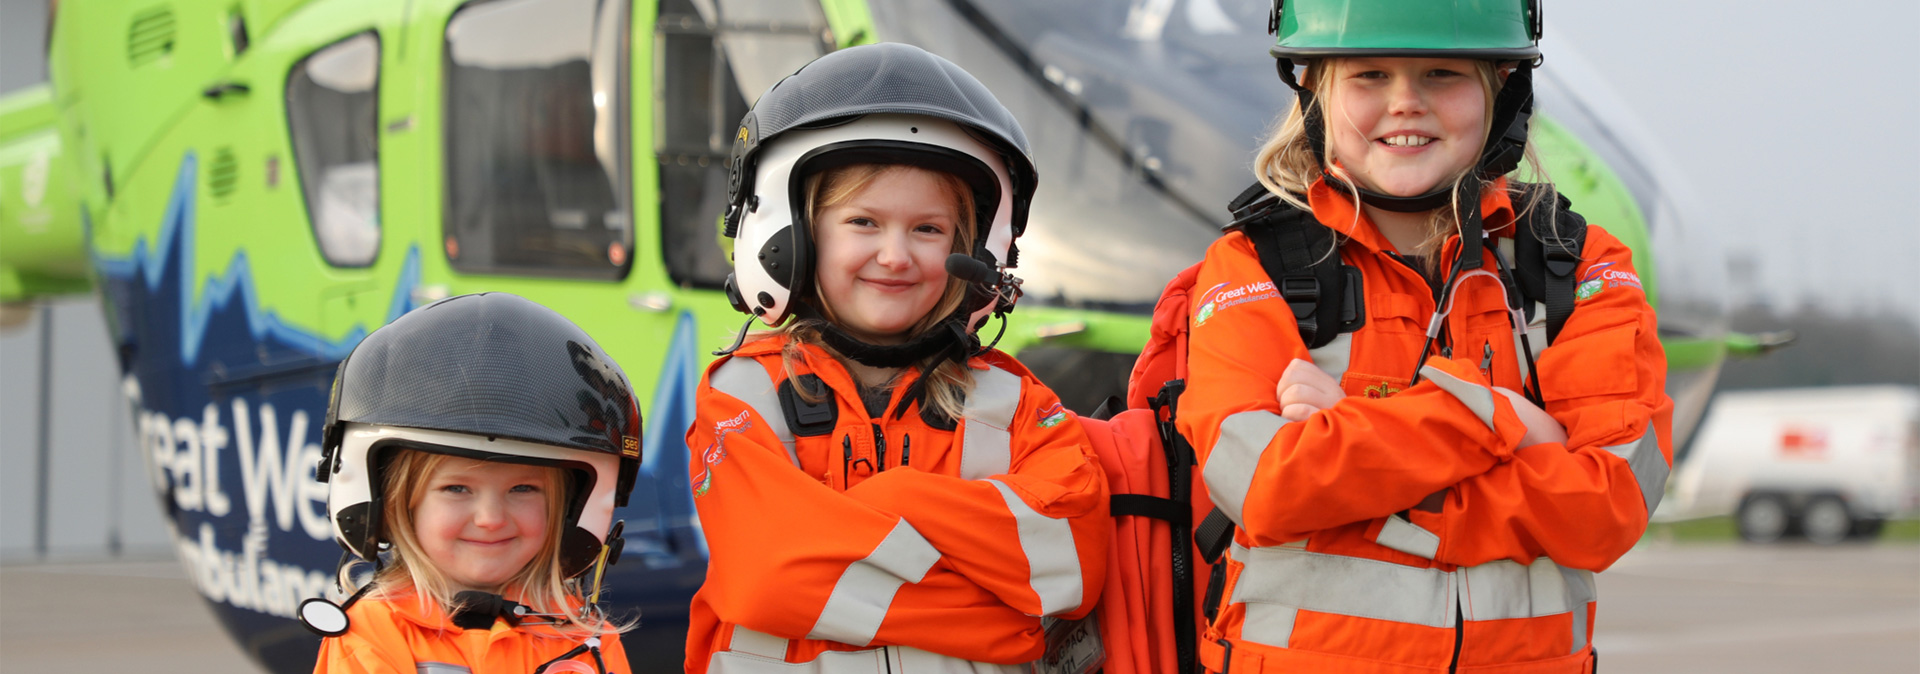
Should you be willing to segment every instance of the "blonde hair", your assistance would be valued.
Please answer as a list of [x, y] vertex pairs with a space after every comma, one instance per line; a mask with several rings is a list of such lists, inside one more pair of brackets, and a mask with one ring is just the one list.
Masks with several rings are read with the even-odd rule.
[[[969, 185], [953, 174], [904, 164], [852, 164], [808, 175], [804, 188], [809, 229], [817, 242], [817, 221], [824, 210], [845, 203], [880, 178], [896, 171], [919, 170], [932, 174], [953, 200], [956, 227], [950, 252], [971, 253], [977, 238], [974, 195]], [[959, 419], [963, 413], [965, 393], [973, 381], [964, 363], [941, 360], [928, 375], [922, 405], [952, 419]], [[796, 373], [795, 364], [805, 358], [800, 344], [812, 344], [826, 349], [819, 332], [828, 324], [837, 322], [833, 308], [825, 301], [816, 272], [813, 276], [812, 301], [825, 319], [800, 319], [784, 327], [759, 334], [787, 336], [788, 341], [783, 350], [783, 365], [789, 379]], [[934, 308], [907, 329], [906, 337], [912, 339], [940, 326], [943, 320], [959, 308], [967, 296], [967, 284], [957, 277], [949, 276], [945, 290]], [[823, 399], [826, 392], [801, 390], [800, 396], [812, 403]], [[945, 354], [936, 354], [927, 360], [944, 359]], [[919, 363], [923, 370], [927, 361]]]
[[[458, 609], [451, 581], [429, 560], [414, 531], [413, 514], [425, 496], [431, 477], [455, 455], [404, 448], [387, 461], [379, 486], [385, 496], [380, 514], [385, 541], [391, 544], [391, 561], [374, 575], [368, 599], [396, 599], [415, 594], [423, 611], [436, 606], [450, 614]], [[569, 622], [552, 627], [565, 636], [588, 636], [631, 629], [632, 623], [613, 623], [584, 602], [577, 580], [565, 578], [558, 549], [564, 530], [569, 485], [564, 469], [554, 466], [537, 466], [543, 475], [548, 535], [531, 561], [496, 590], [536, 613], [564, 615]], [[340, 572], [342, 586], [352, 590], [354, 565], [344, 565]]]
[[[1356, 204], [1354, 221], [1346, 233], [1358, 224], [1361, 199], [1355, 179], [1344, 168], [1336, 165], [1331, 143], [1323, 139], [1327, 159], [1325, 166], [1313, 152], [1307, 132], [1300, 96], [1296, 96], [1288, 115], [1264, 142], [1256, 155], [1253, 168], [1259, 183], [1279, 198], [1301, 210], [1312, 210], [1303, 197], [1311, 185], [1329, 173], [1347, 186], [1349, 198]], [[1478, 154], [1474, 162], [1449, 179], [1450, 203], [1429, 213], [1425, 235], [1413, 251], [1401, 252], [1423, 257], [1430, 272], [1437, 268], [1440, 256], [1436, 254], [1447, 238], [1461, 230], [1460, 208], [1479, 208], [1477, 197], [1472, 204], [1459, 204], [1460, 187], [1468, 180], [1479, 182], [1478, 196], [1493, 184], [1477, 176]], [[1338, 59], [1324, 59], [1309, 62], [1303, 86], [1316, 93], [1313, 100], [1322, 121], [1323, 133], [1333, 122], [1328, 105]], [[1473, 74], [1482, 86], [1487, 113], [1482, 125], [1482, 139], [1491, 130], [1494, 104], [1501, 85], [1498, 65], [1491, 61], [1475, 60]], [[1551, 185], [1530, 141], [1525, 148], [1525, 163], [1531, 175], [1542, 185]], [[1551, 189], [1529, 190], [1524, 204], [1515, 204], [1515, 222], [1553, 193]]]

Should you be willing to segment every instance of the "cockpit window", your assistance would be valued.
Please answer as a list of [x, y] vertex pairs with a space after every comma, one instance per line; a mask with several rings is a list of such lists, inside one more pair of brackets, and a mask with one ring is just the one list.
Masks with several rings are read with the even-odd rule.
[[660, 0], [656, 45], [656, 156], [660, 171], [663, 254], [671, 280], [687, 286], [719, 288], [732, 268], [720, 247], [718, 220], [726, 208], [727, 167], [735, 129], [753, 101], [775, 83], [832, 48], [825, 19], [817, 2], [788, 0]]
[[464, 5], [447, 24], [445, 53], [445, 156], [444, 252], [454, 268], [465, 272], [608, 279], [623, 278], [631, 264], [633, 242], [627, 121], [628, 0], [488, 0]]
[[322, 256], [329, 264], [341, 267], [363, 267], [375, 261], [381, 238], [377, 157], [377, 89], [381, 48], [375, 33], [360, 33], [314, 52], [291, 68], [286, 88], [287, 106], [295, 161], [309, 220]]

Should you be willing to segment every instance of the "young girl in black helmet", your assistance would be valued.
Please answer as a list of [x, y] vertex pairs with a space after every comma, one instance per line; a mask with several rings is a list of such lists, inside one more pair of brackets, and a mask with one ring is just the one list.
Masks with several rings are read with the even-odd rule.
[[1019, 291], [1007, 274], [1036, 180], [1023, 134], [1009, 113], [970, 74], [911, 45], [881, 44], [845, 49], [820, 58], [772, 88], [743, 120], [735, 148], [727, 233], [737, 239], [729, 290], [738, 308], [779, 329], [756, 335], [710, 366], [698, 392], [698, 416], [688, 435], [695, 500], [711, 553], [707, 579], [691, 606], [687, 672], [783, 671], [800, 665], [813, 672], [1022, 671], [1044, 651], [1043, 619], [1084, 617], [1099, 597], [1110, 526], [1105, 487], [1084, 434], [1052, 394], [1010, 356], [980, 345], [973, 334], [991, 312], [1009, 310]]
[[[1542, 184], [1525, 188], [1506, 179], [1524, 157], [1539, 29], [1539, 1], [1294, 0], [1273, 5], [1280, 74], [1298, 91], [1297, 104], [1253, 164], [1261, 186], [1238, 200], [1240, 222], [1210, 248], [1193, 287], [1209, 292], [1196, 302], [1179, 427], [1199, 453], [1209, 496], [1234, 525], [1215, 616], [1201, 643], [1200, 662], [1214, 672], [1589, 672], [1596, 597], [1593, 578], [1636, 543], [1658, 501], [1668, 472], [1671, 403], [1663, 392], [1665, 364], [1652, 311], [1634, 273], [1632, 251], [1599, 227], [1588, 227]], [[1274, 272], [1268, 258], [1336, 262], [1350, 293], [1331, 293], [1314, 273]], [[1549, 277], [1521, 275], [1514, 265], [1529, 244]], [[1525, 286], [1544, 284], [1545, 307], [1520, 302]], [[1304, 247], [1303, 232], [1326, 244]]]
[[342, 567], [342, 584], [360, 586], [343, 611], [320, 599], [302, 604], [302, 620], [326, 637], [314, 671], [335, 673], [478, 672], [625, 672], [627, 663], [617, 635], [624, 628], [597, 611], [598, 574], [621, 547], [612, 512], [628, 498], [640, 456], [640, 415], [622, 371], [588, 336], [559, 314], [514, 295], [490, 293], [449, 298], [415, 310], [367, 336], [341, 365], [334, 389], [321, 470], [337, 540], [359, 561], [373, 567], [369, 578], [360, 563]]

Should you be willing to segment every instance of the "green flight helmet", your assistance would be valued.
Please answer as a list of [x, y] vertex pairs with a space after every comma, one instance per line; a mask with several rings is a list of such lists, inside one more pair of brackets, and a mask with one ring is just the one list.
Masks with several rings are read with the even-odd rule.
[[1269, 20], [1269, 32], [1278, 35], [1271, 53], [1276, 57], [1295, 60], [1347, 56], [1447, 57], [1502, 61], [1530, 61], [1540, 56], [1538, 45], [1542, 26], [1539, 0], [1275, 0]]
[[[1323, 166], [1326, 161], [1324, 124], [1313, 101], [1315, 94], [1296, 80], [1294, 67], [1321, 58], [1370, 56], [1459, 58], [1510, 63], [1516, 66], [1494, 99], [1490, 129], [1475, 171], [1482, 180], [1493, 180], [1515, 170], [1522, 161], [1532, 109], [1531, 70], [1541, 55], [1537, 44], [1542, 32], [1540, 0], [1273, 0], [1267, 29], [1278, 37], [1272, 51], [1280, 78], [1297, 93], [1305, 116], [1306, 134], [1312, 150]], [[1453, 196], [1442, 186], [1427, 194], [1409, 197], [1387, 195], [1354, 186], [1364, 203], [1395, 212], [1424, 212], [1447, 204]], [[1473, 195], [1464, 194], [1462, 201], [1474, 201]]]

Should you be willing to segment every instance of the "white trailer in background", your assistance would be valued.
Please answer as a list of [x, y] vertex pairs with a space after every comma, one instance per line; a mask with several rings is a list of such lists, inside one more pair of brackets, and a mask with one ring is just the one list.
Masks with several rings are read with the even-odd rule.
[[1657, 511], [1656, 520], [1668, 521], [1734, 514], [1742, 538], [1763, 543], [1798, 534], [1823, 545], [1877, 534], [1885, 519], [1920, 509], [1920, 389], [1908, 386], [1864, 386], [1720, 392], [1716, 397], [1690, 454], [1674, 474], [1671, 494]]

